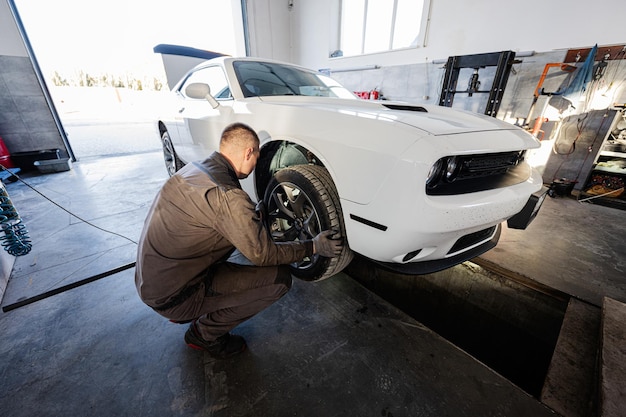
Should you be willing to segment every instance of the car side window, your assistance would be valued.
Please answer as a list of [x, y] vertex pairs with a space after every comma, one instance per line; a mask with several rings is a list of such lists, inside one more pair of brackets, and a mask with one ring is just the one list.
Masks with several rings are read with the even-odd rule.
[[217, 99], [228, 99], [232, 98], [229, 86], [225, 75], [222, 68], [217, 66], [208, 67], [202, 68], [192, 73], [186, 80], [180, 89], [180, 93], [184, 96], [188, 98], [185, 93], [185, 90], [188, 85], [192, 83], [203, 83], [208, 84], [211, 90], [211, 94]]

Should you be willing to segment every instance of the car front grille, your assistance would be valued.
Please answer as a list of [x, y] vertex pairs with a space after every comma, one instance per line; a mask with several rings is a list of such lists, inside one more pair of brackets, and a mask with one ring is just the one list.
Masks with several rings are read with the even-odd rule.
[[505, 174], [511, 168], [517, 166], [520, 161], [520, 156], [519, 152], [502, 153], [483, 155], [476, 155], [461, 157], [461, 168], [456, 179], [459, 180]]
[[[458, 166], [452, 179], [447, 179], [443, 174], [426, 186], [427, 195], [448, 195], [463, 194], [508, 186], [523, 182], [529, 178], [531, 171], [529, 165], [524, 162], [525, 151], [515, 151], [500, 153], [456, 156]], [[444, 162], [449, 158], [443, 158]]]

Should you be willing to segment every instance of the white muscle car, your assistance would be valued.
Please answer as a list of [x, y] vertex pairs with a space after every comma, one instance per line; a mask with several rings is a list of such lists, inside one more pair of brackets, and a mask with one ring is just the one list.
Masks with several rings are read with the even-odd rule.
[[539, 142], [522, 129], [494, 118], [444, 107], [413, 105], [399, 102], [362, 100], [330, 78], [316, 71], [265, 59], [220, 57], [202, 62], [187, 73], [173, 88], [167, 112], [157, 123], [170, 176], [186, 163], [204, 159], [217, 149], [222, 130], [232, 122], [245, 122], [257, 131], [261, 140], [261, 154], [254, 175], [243, 181], [244, 188], [255, 201], [263, 200], [267, 209], [268, 226], [275, 241], [288, 241], [313, 237], [321, 230], [334, 229], [346, 242], [342, 256], [332, 259], [314, 256], [292, 266], [294, 275], [305, 280], [320, 280], [333, 275], [345, 268], [355, 252], [393, 270], [410, 274], [430, 273], [450, 267], [477, 256], [494, 247], [499, 238], [501, 223], [508, 220], [510, 227], [524, 229], [535, 216], [545, 196], [542, 178], [525, 160], [526, 150], [539, 147]]

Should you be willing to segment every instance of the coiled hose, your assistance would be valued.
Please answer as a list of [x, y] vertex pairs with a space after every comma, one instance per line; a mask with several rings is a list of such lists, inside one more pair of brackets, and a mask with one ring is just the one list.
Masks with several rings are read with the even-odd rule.
[[0, 181], [0, 224], [3, 233], [0, 237], [0, 243], [8, 253], [14, 256], [20, 256], [28, 254], [32, 247], [31, 241], [28, 232], [12, 202], [3, 184]]

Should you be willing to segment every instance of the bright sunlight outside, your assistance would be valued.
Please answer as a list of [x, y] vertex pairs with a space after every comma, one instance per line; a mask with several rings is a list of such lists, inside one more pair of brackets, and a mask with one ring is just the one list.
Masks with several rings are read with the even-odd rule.
[[57, 71], [63, 76], [69, 77], [75, 72], [81, 71], [94, 73], [131, 74], [138, 77], [147, 76], [161, 76], [162, 66], [159, 55], [153, 52], [154, 45], [163, 44], [173, 44], [211, 50], [233, 55], [242, 52], [236, 50], [231, 0], [186, 0], [175, 2], [164, 0], [108, 0], [104, 2], [87, 2], [80, 0], [14, 0], [40, 65], [45, 76]]
[[109, 0], [101, 2], [86, 2], [82, 0], [13, 0], [17, 9], [52, 98], [71, 145], [77, 157], [94, 156], [160, 149], [159, 137], [154, 133], [152, 123], [168, 89], [161, 56], [152, 50], [159, 44], [180, 45], [234, 55], [242, 55], [246, 52], [237, 50], [234, 19], [241, 20], [241, 16], [234, 17], [233, 4], [239, 4], [239, 0], [183, 0], [175, 2], [166, 0]]

